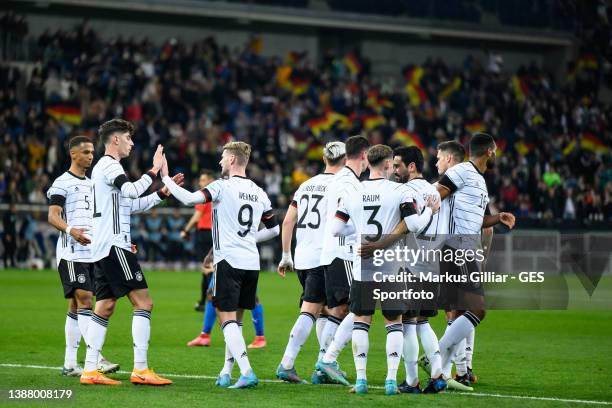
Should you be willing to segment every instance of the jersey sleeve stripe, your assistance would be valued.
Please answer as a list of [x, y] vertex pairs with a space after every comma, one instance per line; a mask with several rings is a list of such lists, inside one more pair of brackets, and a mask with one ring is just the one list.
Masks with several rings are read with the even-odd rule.
[[350, 218], [351, 217], [347, 214], [341, 211], [337, 210], [335, 214], [335, 217], [346, 223]]
[[453, 181], [446, 175], [444, 175], [439, 181], [438, 183], [443, 186], [449, 189], [451, 193], [456, 191], [457, 189], [457, 187]]

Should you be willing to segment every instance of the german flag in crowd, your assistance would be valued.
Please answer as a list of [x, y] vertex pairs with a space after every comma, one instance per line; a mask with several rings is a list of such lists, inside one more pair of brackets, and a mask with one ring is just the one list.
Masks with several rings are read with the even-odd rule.
[[424, 91], [420, 85], [409, 82], [406, 86], [405, 89], [408, 95], [409, 99], [410, 105], [414, 107], [417, 107], [425, 103], [428, 99], [427, 95]]
[[352, 76], [356, 76], [360, 74], [362, 70], [362, 65], [358, 57], [353, 52], [349, 52], [343, 59], [343, 63], [345, 64], [347, 68], [350, 72]]
[[386, 120], [384, 116], [376, 114], [371, 114], [369, 115], [363, 115], [362, 118], [363, 127], [368, 130], [374, 129], [385, 124], [386, 124]]
[[424, 74], [424, 69], [420, 66], [416, 65], [409, 68], [404, 71], [404, 76], [407, 82], [411, 84], [420, 84], [420, 82]]
[[81, 124], [81, 112], [80, 107], [75, 106], [63, 105], [54, 105], [46, 109], [46, 113], [57, 120], [65, 122], [70, 124], [77, 125]]
[[321, 117], [309, 120], [306, 124], [310, 129], [312, 133], [316, 136], [320, 135], [321, 132], [330, 130], [334, 125], [341, 129], [347, 129], [351, 127], [351, 122], [348, 117], [339, 113], [332, 111], [328, 111]]
[[515, 96], [516, 100], [520, 103], [524, 103], [526, 98], [529, 93], [529, 88], [525, 78], [521, 78], [515, 75], [511, 79], [513, 89]]
[[522, 156], [525, 156], [531, 152], [535, 149], [535, 145], [532, 143], [527, 143], [521, 140], [522, 141], [515, 142], [514, 147], [517, 153]]
[[310, 80], [304, 77], [297, 72], [291, 67], [287, 65], [284, 65], [277, 68], [276, 75], [276, 81], [278, 85], [282, 88], [292, 92], [295, 95], [301, 95], [307, 92], [310, 85]]
[[462, 79], [458, 76], [456, 76], [450, 83], [445, 86], [439, 94], [438, 97], [439, 100], [443, 100], [447, 99], [451, 96], [458, 90], [461, 88], [462, 83]]
[[425, 145], [419, 135], [413, 132], [411, 132], [405, 129], [397, 129], [393, 135], [390, 141], [395, 141], [405, 146], [415, 146], [424, 151], [425, 149]]
[[[610, 153], [611, 149], [609, 145], [607, 145], [598, 137], [592, 133], [588, 132], [585, 132], [580, 135], [580, 141], [579, 146], [583, 149], [591, 151], [597, 153], [605, 154]], [[578, 141], [574, 138], [563, 150], [563, 155], [567, 155], [571, 153], [578, 145]]]
[[575, 81], [577, 75], [581, 72], [585, 70], [596, 70], [600, 67], [597, 59], [595, 55], [588, 53], [581, 55], [572, 65], [568, 73], [567, 77], [568, 81]]
[[308, 148], [306, 154], [306, 158], [310, 160], [315, 160], [317, 161], [322, 160], [323, 156], [324, 149], [323, 145], [322, 145], [318, 143], [312, 143]]
[[472, 133], [472, 134], [485, 131], [486, 128], [485, 123], [479, 120], [473, 120], [475, 121], [466, 122], [464, 126], [467, 132]]
[[385, 108], [393, 108], [394, 104], [388, 98], [381, 96], [379, 90], [370, 90], [367, 95], [366, 106], [371, 108], [377, 112], [381, 112]]

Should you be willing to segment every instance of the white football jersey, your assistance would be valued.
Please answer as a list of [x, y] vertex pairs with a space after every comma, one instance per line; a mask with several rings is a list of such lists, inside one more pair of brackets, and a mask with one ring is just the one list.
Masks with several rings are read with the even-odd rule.
[[296, 244], [294, 260], [295, 268], [299, 270], [311, 269], [320, 266], [321, 256], [323, 245], [325, 226], [328, 208], [326, 194], [328, 185], [333, 179], [334, 174], [330, 173], [323, 173], [313, 177], [301, 184], [295, 194], [291, 205], [296, 208], [298, 215], [296, 227]]
[[352, 261], [354, 250], [353, 246], [356, 242], [356, 235], [336, 237], [333, 236], [331, 229], [331, 221], [335, 215], [340, 199], [344, 196], [361, 189], [360, 181], [356, 174], [348, 167], [344, 167], [332, 178], [327, 187], [327, 220], [326, 218], [320, 265], [330, 265], [335, 258], [339, 258], [348, 261]]
[[227, 179], [220, 179], [210, 184], [203, 191], [207, 201], [213, 201], [212, 220], [212, 228], [214, 265], [225, 259], [233, 268], [248, 270], [260, 270], [260, 259], [254, 233], [258, 231], [260, 223], [273, 219], [273, 213], [270, 200], [265, 192], [250, 179], [239, 176], [234, 176]]
[[[106, 154], [97, 162], [92, 171], [93, 193], [93, 232], [91, 248], [93, 263], [108, 256], [112, 245], [131, 251], [130, 220], [131, 213], [143, 212], [151, 208], [162, 200], [156, 192], [143, 197], [139, 197], [153, 184], [150, 176], [145, 174], [136, 182], [128, 183], [125, 177], [125, 172], [119, 161]], [[131, 198], [124, 195], [121, 189], [117, 187], [115, 182], [118, 177], [126, 180], [133, 195], [140, 198]]]
[[[342, 199], [335, 216], [346, 222], [352, 221], [356, 230], [356, 236], [362, 241], [376, 242], [384, 235], [391, 234], [396, 226], [402, 219], [401, 206], [411, 206], [416, 214], [415, 196], [406, 185], [397, 183], [383, 178], [366, 180], [361, 183], [361, 188], [347, 193]], [[353, 279], [361, 281], [361, 258], [356, 253], [353, 259]]]
[[[91, 236], [92, 232], [93, 198], [93, 186], [92, 182], [89, 178], [77, 176], [69, 171], [67, 171], [58, 177], [53, 183], [47, 192], [50, 205], [57, 205], [63, 207], [62, 216], [65, 222], [70, 226], [74, 228], [82, 228], [87, 229], [86, 235]], [[82, 245], [69, 235], [64, 232], [60, 232], [56, 247], [56, 259], [58, 266], [62, 259], [75, 262], [90, 262], [90, 245]]]
[[[440, 195], [435, 186], [424, 179], [424, 178], [421, 177], [415, 178], [409, 181], [404, 185], [413, 193], [417, 204], [417, 213], [422, 213], [426, 205], [427, 200], [430, 198], [440, 201]], [[430, 237], [434, 237], [438, 234], [439, 222], [439, 212], [432, 216], [431, 222], [422, 234]]]
[[487, 187], [483, 175], [472, 162], [463, 162], [448, 169], [438, 183], [450, 189], [451, 195], [447, 198], [449, 206], [449, 234], [474, 235], [480, 235], [485, 213], [489, 200]]

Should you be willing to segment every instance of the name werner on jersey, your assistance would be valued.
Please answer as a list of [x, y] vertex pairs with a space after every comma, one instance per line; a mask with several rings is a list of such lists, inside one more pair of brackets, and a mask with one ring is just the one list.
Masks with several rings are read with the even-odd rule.
[[243, 192], [240, 192], [238, 193], [239, 199], [247, 201], [256, 202], [258, 202], [258, 195], [254, 194], [251, 194]]

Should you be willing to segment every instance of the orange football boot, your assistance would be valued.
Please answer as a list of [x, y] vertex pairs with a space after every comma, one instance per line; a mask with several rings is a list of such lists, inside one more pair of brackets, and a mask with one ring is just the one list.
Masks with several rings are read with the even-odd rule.
[[142, 385], [150, 385], [159, 386], [168, 385], [172, 384], [172, 381], [161, 377], [156, 374], [152, 369], [148, 368], [143, 370], [139, 370], [134, 368], [130, 378], [131, 384]]

